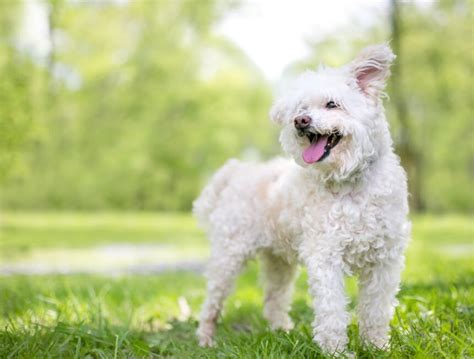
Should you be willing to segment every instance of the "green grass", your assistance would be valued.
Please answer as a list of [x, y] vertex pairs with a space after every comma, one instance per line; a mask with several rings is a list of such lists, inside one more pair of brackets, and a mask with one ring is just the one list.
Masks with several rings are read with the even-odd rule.
[[179, 214], [127, 213], [123, 214], [103, 213], [52, 213], [46, 214], [24, 213], [7, 213], [0, 217], [0, 259], [15, 256], [24, 256], [37, 249], [54, 248], [83, 248], [114, 243], [140, 243], [145, 244], [154, 243], [180, 245], [206, 246], [207, 242], [202, 231], [198, 229], [193, 218], [187, 214]]
[[[93, 358], [157, 357], [186, 358], [259, 358], [322, 357], [318, 347], [312, 343], [310, 325], [312, 318], [304, 270], [298, 281], [292, 313], [297, 328], [288, 334], [269, 331], [261, 313], [262, 294], [258, 279], [258, 264], [252, 261], [239, 280], [236, 292], [229, 298], [217, 335], [218, 347], [211, 349], [200, 349], [194, 337], [197, 313], [204, 296], [205, 281], [198, 273], [172, 272], [151, 276], [134, 276], [112, 277], [75, 275], [65, 276], [20, 276], [0, 277], [0, 358], [88, 357]], [[439, 217], [425, 216], [414, 218], [413, 240], [408, 252], [399, 306], [392, 324], [391, 351], [384, 352], [362, 346], [358, 339], [355, 317], [350, 327], [350, 349], [360, 358], [469, 358], [474, 356], [473, 345], [474, 295], [473, 226], [470, 218], [461, 216]], [[206, 246], [204, 237], [188, 215], [120, 214], [92, 215], [61, 214], [39, 215], [18, 213], [4, 215], [1, 236], [1, 248], [4, 258], [13, 254], [20, 256], [39, 247], [54, 248], [82, 247], [113, 242], [157, 242], [184, 246], [188, 244]], [[356, 281], [352, 278], [347, 281], [352, 311], [356, 303]], [[191, 316], [179, 305], [184, 301], [190, 305]]]

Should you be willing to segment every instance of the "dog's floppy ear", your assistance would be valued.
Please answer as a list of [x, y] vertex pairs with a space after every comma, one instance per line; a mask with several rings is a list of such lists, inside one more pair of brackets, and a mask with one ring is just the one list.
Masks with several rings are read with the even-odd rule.
[[389, 46], [385, 44], [368, 46], [361, 51], [359, 55], [349, 64], [349, 68], [352, 74], [355, 78], [358, 85], [363, 92], [368, 95], [378, 97], [385, 87], [386, 81], [390, 74], [390, 66], [396, 57], [393, 53]]
[[288, 106], [286, 102], [281, 98], [275, 101], [271, 108], [269, 113], [270, 119], [274, 122], [278, 124], [283, 124], [287, 115], [288, 115]]

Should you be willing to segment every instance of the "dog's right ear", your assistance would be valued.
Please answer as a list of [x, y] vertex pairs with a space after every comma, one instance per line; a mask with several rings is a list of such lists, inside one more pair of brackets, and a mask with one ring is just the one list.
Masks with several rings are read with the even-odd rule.
[[277, 99], [274, 103], [270, 110], [269, 115], [271, 120], [276, 123], [281, 125], [282, 124], [283, 124], [288, 114], [288, 107], [286, 103], [281, 99]]
[[360, 52], [356, 59], [349, 64], [349, 67], [351, 72], [355, 78], [358, 85], [365, 94], [378, 97], [383, 90], [386, 84], [386, 81], [390, 74], [390, 66], [396, 57], [390, 48], [387, 44], [368, 46]]

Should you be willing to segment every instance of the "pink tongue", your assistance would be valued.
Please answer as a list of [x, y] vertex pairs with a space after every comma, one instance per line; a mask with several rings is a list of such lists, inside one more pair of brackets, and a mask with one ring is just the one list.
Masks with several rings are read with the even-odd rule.
[[313, 141], [308, 148], [305, 149], [303, 153], [303, 159], [306, 163], [311, 164], [318, 161], [324, 154], [326, 145], [328, 140], [329, 135], [324, 135], [326, 136], [318, 136], [318, 137], [317, 141]]

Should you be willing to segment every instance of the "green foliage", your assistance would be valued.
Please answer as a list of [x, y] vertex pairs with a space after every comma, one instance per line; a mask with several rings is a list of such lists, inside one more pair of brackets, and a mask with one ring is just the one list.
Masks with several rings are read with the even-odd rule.
[[422, 155], [421, 168], [423, 185], [421, 189], [427, 208], [438, 211], [454, 208], [465, 211], [474, 209], [474, 192], [472, 186], [474, 180], [473, 161], [474, 157], [473, 126], [472, 76], [474, 53], [465, 38], [472, 30], [472, 1], [456, 1], [454, 2], [440, 2], [430, 11], [415, 11], [413, 5], [403, 8], [403, 29], [402, 56], [400, 66], [403, 70], [402, 84], [408, 104], [408, 113], [412, 127], [415, 144]]
[[[15, 208], [68, 208], [91, 209], [109, 208], [164, 209], [170, 210], [187, 209], [210, 172], [232, 156], [239, 156], [254, 149], [263, 155], [277, 141], [266, 118], [270, 100], [269, 90], [260, 74], [237, 49], [212, 34], [209, 28], [235, 3], [220, 1], [182, 1], [131, 2], [126, 4], [104, 3], [96, 6], [80, 2], [53, 2], [49, 8], [50, 26], [55, 46], [48, 60], [48, 78], [44, 85], [44, 102], [37, 119], [20, 164], [10, 176], [3, 192], [3, 206]], [[100, 31], [94, 30], [100, 23]]]
[[[95, 3], [76, 1], [46, 1], [52, 50], [45, 60], [32, 56], [18, 45], [24, 3], [9, 1], [0, 5], [0, 176], [2, 183], [0, 206], [4, 208], [33, 209], [104, 209], [187, 210], [208, 176], [229, 157], [266, 158], [280, 153], [276, 130], [266, 118], [271, 99], [269, 86], [258, 70], [240, 50], [224, 39], [215, 35], [214, 27], [219, 20], [238, 5], [238, 1], [219, 0], [110, 1]], [[410, 175], [410, 187], [417, 210], [469, 212], [473, 210], [474, 192], [472, 105], [472, 75], [473, 52], [467, 39], [471, 29], [472, 1], [439, 1], [426, 6], [412, 3], [400, 3], [400, 55], [398, 64], [399, 90], [397, 96], [391, 83], [387, 92], [395, 98], [387, 107], [397, 148]], [[336, 66], [349, 59], [365, 44], [384, 41], [391, 36], [384, 21], [367, 27], [357, 24], [338, 31], [339, 37], [312, 44], [312, 55], [292, 68], [314, 68], [320, 60]], [[407, 113], [402, 120], [394, 107], [400, 95], [406, 103]], [[412, 154], [402, 152], [407, 141]]]
[[[229, 300], [217, 333], [217, 347], [212, 349], [200, 349], [195, 338], [196, 318], [205, 293], [205, 282], [202, 275], [184, 272], [169, 272], [158, 275], [113, 277], [76, 275], [66, 276], [19, 276], [3, 277], [0, 283], [0, 357], [112, 357], [116, 354], [118, 358], [132, 357], [219, 358], [223, 357], [248, 358], [267, 358], [322, 357], [320, 350], [311, 340], [312, 313], [307, 289], [305, 272], [298, 279], [293, 308], [291, 314], [297, 327], [289, 333], [270, 332], [262, 315], [262, 293], [258, 283], [258, 265], [252, 262], [239, 280], [236, 291]], [[358, 338], [355, 319], [350, 326], [350, 349], [360, 358], [428, 358], [439, 357], [452, 358], [473, 357], [472, 333], [474, 292], [472, 254], [473, 230], [469, 216], [443, 217], [425, 216], [413, 218], [414, 236], [408, 251], [406, 269], [404, 273], [399, 306], [392, 324], [392, 350], [385, 352], [363, 347]], [[42, 247], [37, 236], [42, 229], [45, 237], [55, 238], [57, 230], [69, 230], [62, 239], [51, 240], [47, 246], [76, 247], [84, 235], [114, 243], [114, 236], [107, 235], [121, 232], [139, 242], [148, 242], [147, 235], [140, 236], [136, 233], [156, 234], [158, 244], [166, 240], [167, 234], [181, 229], [181, 239], [174, 242], [177, 248], [192, 245], [197, 241], [202, 248], [208, 245], [193, 227], [191, 217], [182, 215], [103, 214], [98, 218], [94, 215], [75, 214], [43, 215], [5, 213], [4, 239], [13, 238], [18, 230], [29, 231], [29, 243], [24, 239], [19, 239], [31, 250]], [[347, 283], [352, 311], [356, 305], [356, 283], [352, 277]], [[192, 310], [188, 319], [179, 305], [179, 297], [184, 297]], [[7, 240], [5, 248], [15, 247], [14, 240]]]
[[16, 20], [21, 9], [20, 3], [2, 2], [0, 6], [0, 115], [0, 181], [4, 180], [6, 174], [10, 169], [17, 154], [17, 150], [30, 123], [32, 115], [33, 100], [35, 92], [34, 84], [30, 81], [36, 70], [28, 57], [18, 51], [15, 47], [14, 35], [18, 25]]

